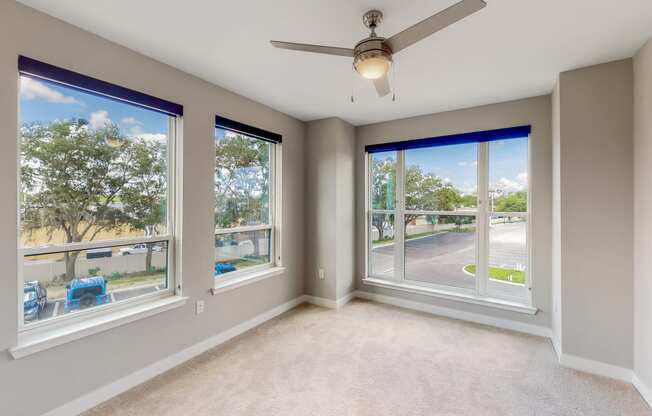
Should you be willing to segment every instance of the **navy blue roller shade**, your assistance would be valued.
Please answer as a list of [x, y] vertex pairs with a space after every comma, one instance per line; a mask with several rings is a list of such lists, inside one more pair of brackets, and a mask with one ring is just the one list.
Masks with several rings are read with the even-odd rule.
[[126, 102], [161, 113], [173, 116], [183, 116], [183, 106], [175, 103], [151, 96], [147, 94], [126, 88], [42, 62], [23, 56], [18, 56], [18, 69], [20, 74], [64, 85], [85, 92], [104, 97]]
[[216, 116], [216, 127], [239, 133], [273, 143], [282, 143], [282, 135], [264, 130], [256, 127], [252, 126], [219, 116]]
[[466, 133], [402, 141], [369, 145], [364, 148], [366, 152], [373, 153], [432, 147], [444, 146], [469, 143], [485, 142], [510, 139], [528, 137], [531, 131], [531, 126], [520, 126], [500, 129]]

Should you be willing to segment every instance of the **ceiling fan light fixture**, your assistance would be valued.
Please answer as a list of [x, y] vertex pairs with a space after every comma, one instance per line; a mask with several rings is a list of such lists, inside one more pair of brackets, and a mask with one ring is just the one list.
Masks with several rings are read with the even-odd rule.
[[392, 63], [392, 58], [390, 54], [382, 50], [374, 50], [361, 53], [356, 56], [354, 62], [354, 67], [359, 74], [364, 78], [373, 80], [378, 79], [386, 75], [390, 68]]

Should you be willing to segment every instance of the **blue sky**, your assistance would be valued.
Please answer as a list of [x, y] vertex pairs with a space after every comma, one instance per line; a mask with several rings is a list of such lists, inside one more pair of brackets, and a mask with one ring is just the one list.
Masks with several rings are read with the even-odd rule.
[[[450, 182], [464, 193], [477, 193], [477, 143], [459, 145], [407, 150], [405, 154], [405, 160], [406, 166], [419, 166], [422, 171], [431, 173]], [[527, 186], [527, 139], [513, 139], [501, 141], [491, 142], [489, 146], [489, 172], [490, 189], [498, 188], [510, 192], [524, 190]], [[376, 154], [375, 157], [382, 159], [389, 157], [395, 158], [394, 152]]]
[[160, 113], [122, 102], [86, 93], [67, 87], [29, 77], [21, 76], [20, 112], [21, 124], [78, 118], [87, 120], [93, 127], [100, 127], [105, 123], [111, 122], [118, 125], [125, 135], [149, 137], [160, 140], [167, 136], [168, 126], [168, 116]]

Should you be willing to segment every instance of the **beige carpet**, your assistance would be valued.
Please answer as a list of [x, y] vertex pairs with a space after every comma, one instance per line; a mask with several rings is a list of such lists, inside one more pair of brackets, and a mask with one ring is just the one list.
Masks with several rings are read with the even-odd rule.
[[148, 382], [89, 411], [86, 415], [144, 415], [151, 416], [212, 415], [355, 415], [392, 416], [415, 415], [543, 416], [596, 415], [622, 416], [652, 415], [651, 411], [633, 387], [625, 383], [562, 368], [557, 364], [550, 342], [545, 339], [410, 311], [370, 302], [356, 300], [338, 311], [304, 305], [277, 318]]

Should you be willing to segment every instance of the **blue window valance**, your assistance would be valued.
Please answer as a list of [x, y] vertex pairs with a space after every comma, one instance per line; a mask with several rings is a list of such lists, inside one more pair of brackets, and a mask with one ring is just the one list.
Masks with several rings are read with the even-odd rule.
[[519, 126], [507, 128], [483, 131], [442, 136], [408, 140], [396, 142], [384, 143], [369, 145], [365, 146], [365, 151], [369, 153], [374, 153], [432, 147], [453, 145], [459, 144], [485, 142], [519, 138], [528, 137], [531, 131], [531, 126]]
[[23, 56], [18, 56], [18, 69], [20, 74], [59, 84], [92, 94], [125, 102], [172, 116], [183, 116], [183, 106], [178, 104], [155, 97], [136, 91], [52, 65]]
[[282, 135], [265, 130], [252, 126], [219, 116], [216, 116], [216, 127], [239, 133], [269, 142], [278, 143], [282, 143]]

